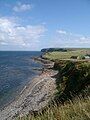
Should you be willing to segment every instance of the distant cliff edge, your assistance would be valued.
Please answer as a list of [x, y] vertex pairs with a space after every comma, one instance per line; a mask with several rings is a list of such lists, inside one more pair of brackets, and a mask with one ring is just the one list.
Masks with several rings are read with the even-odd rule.
[[40, 52], [48, 52], [59, 51], [66, 52], [68, 50], [64, 48], [45, 48], [40, 50], [42, 51]]

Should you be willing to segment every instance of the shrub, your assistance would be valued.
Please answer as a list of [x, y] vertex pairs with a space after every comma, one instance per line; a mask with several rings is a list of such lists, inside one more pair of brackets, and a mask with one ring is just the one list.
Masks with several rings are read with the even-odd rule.
[[76, 58], [80, 60], [85, 59], [85, 57], [86, 56], [81, 55]]
[[[62, 67], [59, 63], [57, 66], [59, 67], [55, 67], [59, 70], [58, 76], [56, 81], [58, 92], [57, 96], [58, 96], [58, 100], [62, 101], [63, 102], [68, 99], [72, 99], [72, 95], [73, 96], [78, 94], [83, 90], [89, 85], [90, 85], [90, 64], [84, 63], [68, 62], [67, 61], [65, 65], [65, 62], [63, 66]], [[55, 98], [57, 99], [57, 97]]]

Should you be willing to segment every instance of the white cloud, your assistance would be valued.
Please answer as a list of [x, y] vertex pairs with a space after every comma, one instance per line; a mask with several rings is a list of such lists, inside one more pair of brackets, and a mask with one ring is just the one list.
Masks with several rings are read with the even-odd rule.
[[79, 40], [80, 43], [85, 44], [90, 44], [90, 37], [88, 37], [82, 36]]
[[82, 40], [86, 40], [87, 38], [83, 36], [84, 37], [79, 38]]
[[90, 36], [86, 36], [74, 33], [64, 31], [60, 30], [56, 30], [56, 34], [53, 41], [52, 40], [52, 45], [54, 45], [54, 47], [67, 47], [65, 46], [72, 47], [90, 47]]
[[30, 47], [32, 48], [39, 45], [39, 41], [41, 37], [42, 35], [43, 37], [45, 30], [46, 32], [46, 27], [45, 29], [44, 25], [33, 25], [35, 26], [30, 25], [22, 26], [7, 18], [0, 18], [0, 45], [9, 45], [14, 46], [12, 45], [23, 47]]
[[17, 5], [13, 7], [13, 10], [16, 12], [21, 12], [29, 10], [33, 9], [32, 8], [32, 4], [24, 4], [18, 3]]
[[57, 33], [62, 34], [67, 34], [67, 32], [63, 30], [57, 30]]

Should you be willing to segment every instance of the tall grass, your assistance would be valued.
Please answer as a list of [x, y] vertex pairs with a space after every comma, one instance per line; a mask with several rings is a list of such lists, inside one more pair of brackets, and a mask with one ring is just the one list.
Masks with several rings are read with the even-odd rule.
[[90, 120], [90, 97], [88, 97], [85, 99], [77, 98], [77, 99], [72, 102], [73, 101], [70, 101], [63, 104], [65, 105], [61, 105], [57, 106], [55, 103], [53, 106], [47, 107], [47, 109], [44, 113], [40, 112], [38, 112], [38, 113], [35, 117], [32, 113], [32, 115], [25, 116], [21, 118], [20, 117], [16, 120]]

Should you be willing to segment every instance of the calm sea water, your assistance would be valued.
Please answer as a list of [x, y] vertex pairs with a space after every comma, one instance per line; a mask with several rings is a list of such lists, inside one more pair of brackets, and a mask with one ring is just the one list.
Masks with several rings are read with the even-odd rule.
[[0, 51], [0, 108], [2, 108], [7, 105], [7, 104], [13, 100], [14, 100], [18, 93], [19, 92], [20, 92], [27, 83], [35, 76], [39, 74], [38, 72], [33, 70], [33, 68], [41, 67], [43, 66], [39, 63], [35, 62], [30, 58], [32, 57], [41, 55], [41, 52], [28, 52], [30, 51], [26, 52], [22, 51], [23, 52], [17, 51], [13, 52], [5, 51]]

